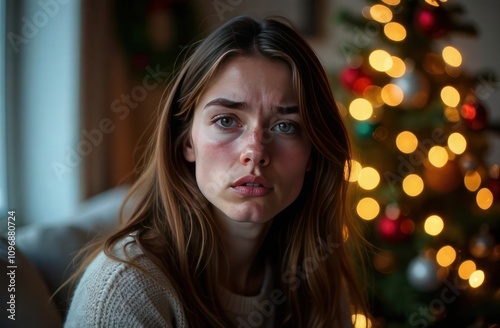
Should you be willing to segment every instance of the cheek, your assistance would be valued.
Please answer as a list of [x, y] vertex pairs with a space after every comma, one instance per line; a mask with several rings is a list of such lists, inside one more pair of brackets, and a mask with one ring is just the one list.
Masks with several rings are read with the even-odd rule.
[[229, 181], [229, 170], [234, 160], [234, 150], [230, 145], [217, 143], [210, 140], [201, 140], [196, 146], [197, 155], [196, 156], [196, 179], [200, 189], [204, 192], [210, 192], [209, 187], [215, 184], [220, 187], [228, 183]]
[[302, 145], [297, 145], [292, 146], [288, 145], [277, 145], [275, 148], [275, 154], [274, 158], [275, 162], [279, 162], [280, 167], [282, 167], [288, 171], [296, 171], [298, 175], [299, 173], [305, 173], [311, 154], [311, 148], [309, 144]]
[[231, 144], [218, 141], [219, 140], [213, 140], [209, 138], [204, 138], [206, 139], [201, 140], [197, 148], [199, 156], [197, 156], [197, 162], [203, 162], [199, 164], [210, 165], [218, 163], [227, 163], [230, 159], [234, 159], [235, 149]]

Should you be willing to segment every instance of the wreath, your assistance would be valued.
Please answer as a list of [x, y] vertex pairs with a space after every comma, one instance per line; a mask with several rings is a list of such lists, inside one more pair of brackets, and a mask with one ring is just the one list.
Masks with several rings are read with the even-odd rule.
[[134, 74], [142, 76], [147, 66], [155, 68], [158, 64], [161, 69], [170, 71], [183, 48], [191, 43], [196, 35], [196, 19], [194, 11], [188, 0], [132, 0], [120, 1], [116, 0], [115, 5], [118, 40], [127, 58], [127, 65]]

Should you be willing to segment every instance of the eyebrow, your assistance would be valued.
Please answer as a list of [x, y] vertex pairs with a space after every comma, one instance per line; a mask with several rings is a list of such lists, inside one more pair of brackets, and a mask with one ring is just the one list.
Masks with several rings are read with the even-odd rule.
[[[234, 101], [224, 98], [217, 98], [208, 102], [204, 107], [205, 108], [212, 106], [219, 106], [227, 108], [234, 109], [242, 110], [249, 107], [247, 103]], [[284, 115], [290, 114], [294, 114], [299, 112], [298, 106], [274, 106], [271, 111]]]
[[204, 108], [206, 108], [212, 106], [219, 106], [228, 108], [233, 109], [242, 109], [247, 106], [247, 104], [243, 102], [238, 102], [234, 101], [224, 98], [217, 98], [210, 101], [206, 104]]

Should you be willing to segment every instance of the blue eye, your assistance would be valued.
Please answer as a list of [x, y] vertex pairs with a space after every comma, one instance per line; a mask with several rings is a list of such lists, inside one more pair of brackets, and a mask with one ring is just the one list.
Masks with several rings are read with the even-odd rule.
[[275, 131], [282, 133], [289, 134], [291, 134], [297, 132], [297, 128], [295, 124], [287, 122], [281, 122], [273, 126], [272, 130]]

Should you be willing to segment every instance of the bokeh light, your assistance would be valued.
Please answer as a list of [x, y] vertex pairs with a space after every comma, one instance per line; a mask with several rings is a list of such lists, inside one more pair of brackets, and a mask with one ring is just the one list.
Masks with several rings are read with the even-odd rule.
[[380, 180], [380, 176], [378, 172], [374, 168], [370, 167], [365, 167], [361, 169], [361, 170], [358, 177], [358, 183], [360, 187], [366, 190], [371, 190], [375, 188], [379, 184]]
[[404, 26], [399, 23], [393, 22], [388, 22], [384, 27], [384, 33], [390, 40], [398, 42], [404, 40], [406, 37], [406, 30]]
[[428, 157], [431, 164], [438, 168], [442, 167], [448, 162], [449, 158], [447, 150], [443, 147], [439, 146], [433, 146], [429, 151]]
[[356, 211], [360, 218], [364, 219], [365, 220], [372, 220], [376, 218], [380, 211], [380, 206], [376, 200], [372, 198], [368, 197], [361, 199], [358, 203], [356, 209]]
[[472, 288], [476, 288], [482, 285], [484, 281], [485, 277], [485, 275], [483, 271], [481, 270], [476, 270], [470, 275], [469, 279], [469, 283]]
[[403, 100], [404, 96], [403, 92], [400, 87], [394, 84], [387, 84], [382, 88], [381, 95], [382, 98], [385, 103], [390, 106], [398, 106]]
[[415, 174], [411, 174], [407, 176], [406, 176], [402, 183], [403, 189], [406, 194], [413, 197], [417, 196], [423, 191], [424, 185], [423, 181], [421, 177]]
[[493, 195], [491, 191], [487, 188], [483, 188], [478, 191], [478, 192], [476, 196], [476, 200], [477, 204], [481, 209], [486, 210], [491, 207], [491, 206], [493, 202]]
[[346, 162], [344, 174], [345, 179], [349, 181], [350, 182], [356, 182], [358, 179], [359, 173], [361, 172], [362, 166], [359, 162], [355, 160], [352, 160], [350, 161], [351, 165], [351, 171], [349, 175], [348, 168], [347, 164]]
[[464, 184], [467, 189], [468, 190], [472, 192], [476, 191], [480, 186], [482, 181], [481, 176], [478, 171], [472, 170], [474, 171], [470, 171], [466, 172], [464, 179]]
[[456, 257], [456, 252], [454, 248], [448, 245], [443, 247], [438, 251], [436, 255], [436, 259], [437, 263], [443, 267], [446, 267], [450, 265], [455, 261]]
[[459, 277], [465, 280], [469, 279], [471, 274], [476, 270], [476, 264], [471, 260], [466, 260], [460, 264], [458, 271]]
[[437, 215], [430, 215], [425, 221], [424, 225], [424, 229], [426, 233], [432, 236], [436, 236], [440, 233], [441, 233], [444, 227], [444, 223], [441, 217]]
[[372, 116], [373, 112], [373, 108], [370, 102], [367, 100], [363, 98], [357, 98], [352, 101], [349, 107], [349, 112], [354, 119], [361, 121], [367, 120], [368, 119]]
[[445, 86], [441, 91], [441, 98], [444, 104], [451, 107], [455, 107], [459, 104], [460, 100], [460, 95], [459, 93], [454, 87], [450, 86]]
[[437, 0], [425, 0], [425, 2], [435, 7], [439, 7], [439, 4]]
[[389, 203], [391, 204], [387, 204], [385, 210], [385, 214], [389, 219], [394, 220], [398, 219], [400, 217], [401, 213], [401, 208], [398, 203]]
[[442, 53], [444, 61], [449, 65], [453, 67], [458, 67], [461, 65], [462, 61], [462, 57], [460, 53], [456, 48], [449, 46], [448, 46], [443, 49]]
[[383, 5], [379, 4], [377, 4], [370, 7], [370, 15], [372, 19], [380, 23], [387, 23], [391, 21], [393, 17], [392, 11], [387, 7]]
[[398, 78], [403, 76], [405, 74], [406, 70], [406, 66], [403, 60], [400, 58], [396, 56], [391, 56], [393, 63], [392, 67], [388, 70], [386, 72], [388, 75], [394, 78]]
[[385, 72], [389, 70], [393, 65], [393, 61], [391, 55], [386, 51], [378, 49], [379, 50], [374, 50], [369, 56], [369, 62], [372, 67], [376, 70], [381, 72]]
[[354, 328], [371, 328], [372, 326], [370, 319], [365, 316], [366, 315], [360, 314], [353, 314], [351, 317], [353, 325]]
[[382, 90], [379, 86], [373, 85], [366, 87], [363, 92], [363, 98], [364, 98], [370, 102], [374, 108], [378, 108], [384, 104], [383, 100], [381, 96], [381, 90]]
[[450, 122], [458, 122], [460, 119], [460, 114], [458, 110], [456, 108], [452, 107], [446, 107], [444, 111], [444, 115], [446, 119]]
[[447, 141], [449, 149], [454, 153], [458, 155], [462, 154], [466, 149], [467, 145], [467, 141], [463, 135], [457, 132], [453, 132], [448, 138], [448, 141]]
[[418, 145], [418, 140], [417, 138], [412, 132], [408, 131], [404, 131], [400, 133], [399, 133], [397, 137], [396, 138], [396, 145], [399, 150], [404, 153], [409, 154], [416, 150], [416, 149]]
[[385, 3], [389, 5], [394, 6], [398, 5], [400, 2], [400, 0], [381, 0]]

